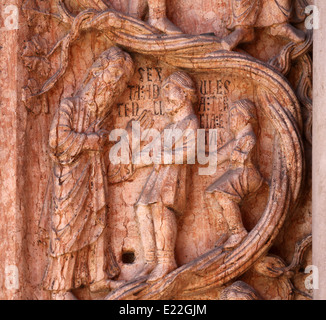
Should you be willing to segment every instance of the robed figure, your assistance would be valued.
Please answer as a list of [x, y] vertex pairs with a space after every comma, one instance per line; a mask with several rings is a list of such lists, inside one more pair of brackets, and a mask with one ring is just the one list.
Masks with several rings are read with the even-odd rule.
[[54, 163], [48, 190], [48, 197], [41, 221], [41, 226], [45, 228], [49, 225], [50, 244], [49, 261], [43, 281], [44, 288], [52, 292], [52, 297], [56, 299], [69, 299], [73, 298], [71, 290], [84, 286], [89, 287], [91, 292], [95, 292], [115, 287], [113, 279], [121, 273], [109, 246], [105, 234], [107, 223], [108, 199], [107, 182], [104, 163], [103, 151], [108, 142], [108, 132], [103, 127], [117, 99], [125, 89], [128, 81], [131, 77], [134, 69], [131, 57], [117, 47], [113, 47], [103, 53], [89, 70], [80, 88], [74, 97], [62, 100], [54, 118], [51, 127], [49, 139], [50, 153]]
[[264, 28], [268, 27], [271, 35], [287, 39], [295, 43], [299, 43], [305, 41], [305, 33], [291, 25], [290, 22], [293, 10], [293, 0], [231, 0], [231, 7], [232, 13], [228, 29], [233, 32], [222, 40], [222, 44], [225, 49], [230, 50], [234, 49], [239, 44], [253, 41], [255, 36], [254, 33], [254, 28]]

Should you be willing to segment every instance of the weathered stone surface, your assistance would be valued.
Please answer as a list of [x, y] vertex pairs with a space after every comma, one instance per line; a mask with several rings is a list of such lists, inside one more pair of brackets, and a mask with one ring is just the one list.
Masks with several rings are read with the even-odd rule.
[[[324, 152], [324, 148], [319, 148], [318, 146], [324, 139], [322, 119], [324, 118], [324, 110], [322, 106], [324, 103], [324, 85], [325, 81], [324, 74], [324, 65], [321, 65], [320, 68], [314, 68], [315, 82], [317, 86], [314, 92], [314, 96], [316, 108], [314, 110], [314, 128], [313, 132], [314, 136], [313, 145], [313, 191], [312, 195], [313, 203], [313, 239], [314, 243], [313, 258], [313, 264], [316, 268], [314, 270], [314, 274], [318, 276], [318, 287], [314, 292], [314, 299], [321, 300], [325, 300], [325, 250], [324, 232], [325, 230], [325, 216], [323, 208], [324, 203], [325, 187], [324, 173], [325, 169], [323, 164], [325, 160]], [[322, 18], [319, 21], [319, 30], [316, 30], [316, 49], [314, 52], [314, 58], [320, 59], [324, 52], [325, 22]], [[324, 3], [320, 1], [316, 1], [316, 5], [318, 6], [320, 16], [324, 16], [326, 8]]]
[[[2, 31], [1, 111], [4, 119], [0, 134], [1, 146], [0, 161], [2, 169], [0, 183], [3, 220], [2, 265], [2, 298], [55, 299], [308, 299], [311, 293], [305, 286], [304, 268], [311, 263], [311, 218], [312, 32], [303, 26], [306, 15], [302, 13], [308, 1], [293, 1], [292, 12], [289, 1], [184, 0], [90, 1], [30, 1], [4, 3], [4, 9], [12, 4], [19, 9], [19, 28]], [[123, 156], [114, 149], [128, 138], [130, 143], [125, 151], [127, 157], [139, 150], [145, 151], [150, 141], [155, 156], [180, 149], [197, 145], [196, 154], [189, 163], [178, 163], [173, 157], [171, 163], [114, 163], [112, 155]], [[174, 147], [165, 146], [164, 128], [194, 132], [183, 139], [175, 138]], [[131, 121], [138, 121], [143, 139], [150, 137], [149, 128], [158, 135], [138, 144]], [[114, 142], [111, 134], [114, 128], [126, 130]], [[5, 286], [17, 278], [17, 286]], [[203, 158], [210, 156], [210, 167]]]

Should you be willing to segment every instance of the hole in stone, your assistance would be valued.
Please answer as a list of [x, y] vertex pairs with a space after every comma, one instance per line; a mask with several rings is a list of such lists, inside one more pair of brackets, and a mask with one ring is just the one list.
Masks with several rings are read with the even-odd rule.
[[122, 262], [125, 264], [130, 264], [134, 263], [135, 259], [135, 253], [132, 251], [127, 251], [122, 253]]

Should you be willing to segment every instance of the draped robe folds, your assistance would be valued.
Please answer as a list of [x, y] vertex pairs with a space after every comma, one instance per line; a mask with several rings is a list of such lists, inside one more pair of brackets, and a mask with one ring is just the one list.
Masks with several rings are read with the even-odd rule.
[[[162, 162], [164, 158], [164, 152], [169, 152], [173, 155], [181, 154], [183, 158], [183, 164], [175, 164], [174, 160], [172, 164], [161, 164], [158, 169], [154, 167], [143, 189], [139, 199], [136, 205], [149, 205], [161, 202], [166, 207], [175, 212], [176, 214], [181, 215], [185, 209], [187, 189], [186, 190], [189, 165], [187, 164], [187, 160], [195, 160], [195, 155], [196, 135], [199, 128], [198, 120], [195, 114], [190, 114], [182, 120], [176, 123], [172, 123], [167, 126], [161, 135], [162, 157]], [[170, 147], [167, 142], [169, 140], [168, 136], [163, 133], [168, 132], [172, 135], [174, 130], [180, 130], [184, 134], [171, 145]], [[193, 151], [190, 156], [191, 159], [187, 158], [187, 148]], [[181, 139], [180, 149], [178, 146]]]
[[[47, 269], [54, 269], [53, 265], [58, 265], [58, 261], [54, 262], [53, 259], [78, 252], [96, 243], [102, 235], [107, 223], [107, 184], [102, 151], [96, 151], [84, 150], [84, 145], [87, 139], [87, 135], [98, 130], [97, 125], [103, 120], [90, 106], [81, 104], [79, 98], [63, 99], [51, 125], [49, 141], [50, 151], [54, 164], [48, 192], [50, 200], [50, 204], [45, 211], [42, 218], [43, 222], [50, 221], [50, 257], [52, 257], [52, 266]], [[111, 252], [105, 258], [110, 260], [108, 266], [112, 277], [119, 273], [119, 269]]]
[[261, 27], [268, 27], [277, 24], [288, 22], [291, 16], [292, 10], [292, 0], [232, 0], [232, 15], [231, 21], [228, 27], [232, 31], [236, 26]]
[[260, 188], [264, 181], [260, 173], [253, 163], [252, 160], [255, 151], [256, 139], [255, 133], [245, 128], [244, 131], [238, 133], [238, 137], [230, 143], [219, 152], [229, 154], [229, 166], [227, 171], [211, 185], [206, 190], [207, 193], [213, 193], [217, 192], [227, 196], [230, 199], [239, 204], [247, 194], [256, 192]]

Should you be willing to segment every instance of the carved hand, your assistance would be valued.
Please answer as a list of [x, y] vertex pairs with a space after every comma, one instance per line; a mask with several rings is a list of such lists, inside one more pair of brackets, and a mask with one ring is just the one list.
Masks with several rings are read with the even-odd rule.
[[99, 144], [101, 148], [105, 146], [105, 145], [109, 143], [109, 133], [110, 135], [109, 131], [103, 129], [99, 129], [101, 130], [97, 131], [97, 135], [99, 136], [100, 140], [99, 139]]
[[154, 123], [153, 116], [151, 113], [146, 110], [145, 109], [139, 117], [138, 117], [137, 121], [139, 121], [142, 128], [144, 129], [148, 129], [152, 128]]
[[109, 133], [107, 130], [101, 129], [95, 133], [91, 133], [87, 134], [87, 138], [85, 141], [84, 146], [84, 150], [93, 151], [101, 151], [104, 146], [108, 143], [109, 139], [108, 140]]
[[153, 125], [154, 122], [152, 114], [146, 110], [144, 110], [138, 118], [134, 118], [129, 121], [126, 127], [126, 131], [129, 133], [127, 134], [131, 133], [132, 127], [132, 122], [135, 121], [139, 122], [140, 125], [143, 130], [150, 129]]

